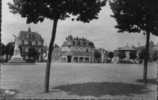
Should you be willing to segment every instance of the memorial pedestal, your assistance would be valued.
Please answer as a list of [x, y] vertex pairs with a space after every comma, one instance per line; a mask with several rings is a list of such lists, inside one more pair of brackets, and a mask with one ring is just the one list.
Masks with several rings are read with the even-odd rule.
[[9, 62], [10, 63], [18, 63], [16, 64], [21, 63], [25, 63], [25, 62], [21, 56], [19, 46], [18, 48], [19, 44], [18, 42], [19, 42], [16, 38], [15, 44], [14, 53], [12, 57]]
[[25, 63], [25, 62], [21, 56], [12, 56], [12, 57], [9, 62], [10, 63]]

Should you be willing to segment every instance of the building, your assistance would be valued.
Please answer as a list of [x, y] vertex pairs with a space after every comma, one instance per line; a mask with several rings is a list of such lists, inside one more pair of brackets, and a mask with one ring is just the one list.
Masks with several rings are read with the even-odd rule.
[[54, 48], [52, 55], [52, 61], [57, 62], [61, 62], [61, 57], [62, 55], [61, 48], [57, 45], [55, 43]]
[[44, 45], [42, 44], [44, 44], [44, 40], [40, 35], [40, 34], [36, 32], [32, 32], [30, 27], [29, 29], [28, 27], [28, 31], [20, 31], [20, 33], [18, 37], [20, 42], [21, 55], [25, 60], [29, 59], [28, 54], [29, 50], [31, 47], [35, 48], [35, 50], [39, 53], [38, 60], [38, 61], [42, 61], [43, 59], [43, 49]]
[[116, 62], [123, 61], [129, 61], [134, 60], [130, 58], [132, 58], [132, 55], [134, 59], [134, 55], [136, 60], [137, 53], [137, 49], [135, 47], [126, 45], [126, 46], [118, 48], [118, 49], [114, 51], [114, 55], [115, 55], [113, 58], [114, 63], [116, 60]]
[[[149, 46], [149, 60], [150, 62], [158, 60], [158, 44], [154, 44], [154, 42], [152, 41], [150, 41]], [[138, 47], [137, 48], [137, 55], [140, 56], [141, 56], [139, 60], [140, 60], [141, 63], [144, 59], [142, 58], [145, 57], [145, 46], [140, 46]], [[143, 55], [143, 53], [144, 53], [144, 54]]]
[[[95, 46], [93, 42], [85, 38], [73, 37], [72, 35], [68, 35], [70, 36], [67, 36], [61, 47], [55, 45], [54, 48], [52, 55], [52, 61], [57, 62], [74, 63], [105, 63], [107, 59], [108, 52], [105, 49], [101, 48], [99, 49], [95, 48]], [[97, 55], [96, 53], [97, 51]]]
[[63, 42], [65, 43], [63, 43], [61, 51], [62, 51], [62, 61], [67, 62], [85, 62], [89, 63], [90, 62], [94, 62], [94, 55], [95, 47], [92, 41], [90, 41], [84, 38], [77, 38], [79, 37], [74, 38], [70, 35], [65, 39], [67, 40]]
[[108, 51], [104, 50], [106, 49], [100, 48], [97, 50], [99, 51], [101, 55], [100, 59], [100, 63], [107, 63], [108, 59]]
[[53, 53], [52, 57], [53, 55], [53, 61], [57, 61], [71, 63], [90, 63], [94, 62], [94, 58], [95, 60], [94, 55], [95, 47], [93, 42], [88, 40], [84, 38], [72, 37], [72, 35], [69, 35], [63, 43], [62, 46], [54, 49]]

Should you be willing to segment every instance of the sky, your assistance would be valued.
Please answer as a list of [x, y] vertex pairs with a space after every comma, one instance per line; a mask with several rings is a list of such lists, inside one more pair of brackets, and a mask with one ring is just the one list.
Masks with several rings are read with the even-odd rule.
[[[69, 18], [63, 21], [59, 21], [57, 28], [57, 33], [55, 43], [61, 46], [66, 37], [69, 35], [87, 38], [89, 40], [94, 42], [96, 48], [103, 48], [107, 50], [113, 50], [119, 47], [127, 45], [131, 46], [134, 45], [136, 46], [145, 44], [145, 37], [143, 34], [139, 33], [131, 33], [123, 32], [125, 33], [120, 33], [116, 32], [119, 31], [114, 27], [116, 24], [116, 22], [114, 18], [110, 17], [111, 14], [112, 16], [112, 12], [108, 4], [100, 11], [100, 12], [98, 16], [100, 17], [96, 20], [94, 20], [89, 23], [85, 23], [74, 21], [73, 21]], [[53, 21], [48, 19], [41, 23], [35, 24], [26, 24], [26, 19], [17, 14], [12, 14], [9, 9], [7, 3], [9, 2], [13, 2], [13, 0], [2, 0], [2, 42], [5, 44], [14, 40], [13, 34], [18, 36], [19, 32], [23, 30], [26, 31], [24, 30], [28, 31], [29, 26], [33, 32], [37, 32], [44, 38], [45, 42], [44, 44], [47, 45], [49, 44], [50, 40], [53, 23]], [[151, 40], [155, 42], [156, 44], [158, 41], [158, 37], [152, 36], [151, 35]]]

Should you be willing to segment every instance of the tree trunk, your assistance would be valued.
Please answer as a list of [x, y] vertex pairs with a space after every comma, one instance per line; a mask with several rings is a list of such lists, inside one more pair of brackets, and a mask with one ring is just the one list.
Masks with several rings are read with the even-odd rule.
[[143, 79], [146, 84], [147, 82], [147, 78], [148, 66], [149, 52], [149, 48], [150, 36], [150, 32], [146, 32], [146, 46], [145, 51], [144, 64], [144, 68]]
[[51, 63], [52, 53], [54, 48], [54, 44], [56, 33], [57, 26], [58, 20], [59, 19], [55, 19], [53, 23], [52, 36], [50, 41], [48, 55], [46, 68], [45, 77], [45, 92], [49, 92], [49, 87], [50, 73]]
[[[2, 41], [1, 41], [1, 25], [2, 25], [2, 22], [1, 19], [2, 19], [2, 16], [1, 15], [3, 15], [1, 14], [2, 13], [2, 0], [0, 0], [0, 46]], [[0, 50], [0, 54], [2, 54], [2, 50]], [[0, 69], [1, 70], [1, 68]], [[1, 56], [1, 55], [0, 56]]]
[[1, 17], [2, 14], [2, 0], [0, 0], [0, 44], [1, 42], [1, 30], [2, 20], [1, 22], [2, 16]]

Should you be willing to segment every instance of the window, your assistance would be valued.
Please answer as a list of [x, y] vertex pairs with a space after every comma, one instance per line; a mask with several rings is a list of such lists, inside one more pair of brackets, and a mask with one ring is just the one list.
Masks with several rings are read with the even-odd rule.
[[87, 50], [86, 48], [86, 52], [89, 52], [88, 48]]
[[25, 52], [28, 52], [28, 48], [25, 48]]
[[24, 44], [24, 40], [22, 40], [22, 46]]
[[26, 38], [29, 38], [29, 34], [26, 34]]
[[32, 45], [35, 45], [37, 43], [34, 41], [32, 41]]
[[26, 45], [28, 45], [28, 41], [25, 40], [24, 43]]
[[38, 45], [41, 45], [41, 43], [42, 42], [38, 41]]
[[41, 48], [40, 47], [38, 51], [41, 52]]
[[78, 41], [77, 46], [80, 46], [80, 41]]

